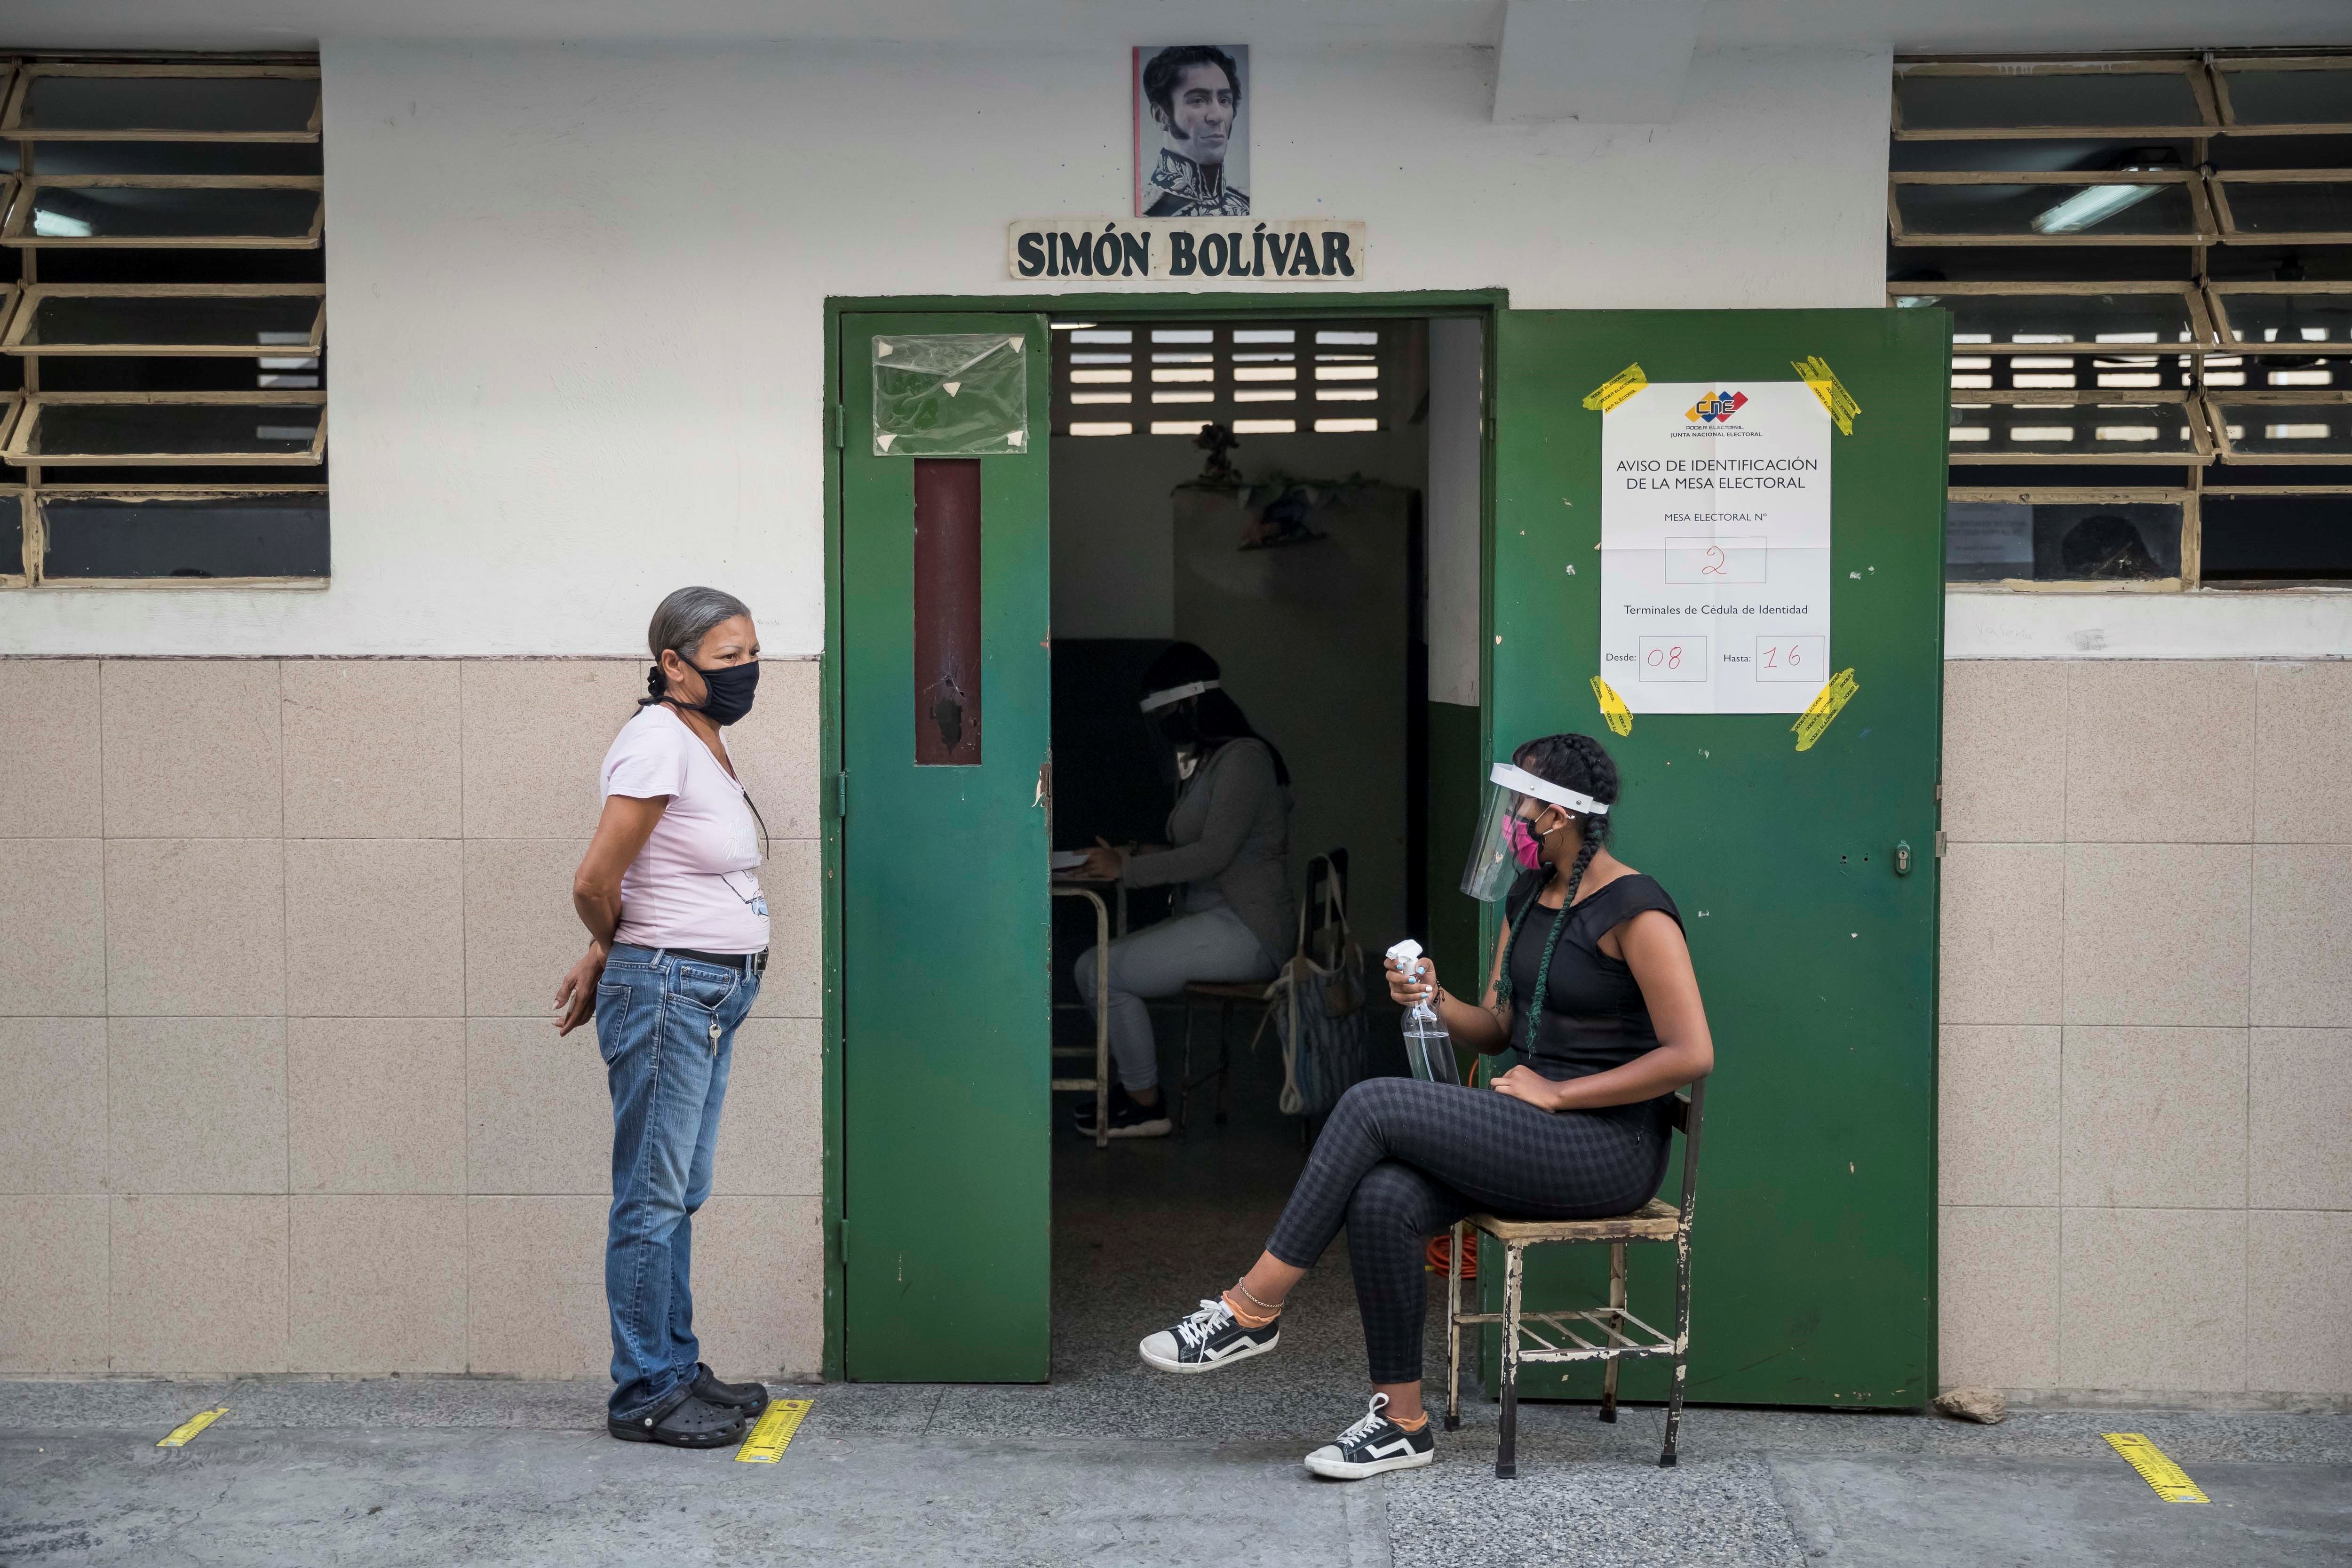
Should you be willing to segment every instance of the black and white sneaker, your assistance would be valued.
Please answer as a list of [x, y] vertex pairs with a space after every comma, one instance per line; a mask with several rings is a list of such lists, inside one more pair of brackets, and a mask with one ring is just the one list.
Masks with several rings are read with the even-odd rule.
[[1376, 1394], [1371, 1397], [1367, 1415], [1340, 1434], [1334, 1442], [1310, 1453], [1303, 1462], [1313, 1474], [1328, 1479], [1351, 1480], [1366, 1479], [1390, 1471], [1429, 1465], [1434, 1458], [1433, 1423], [1426, 1421], [1418, 1431], [1407, 1431], [1384, 1415], [1389, 1396]]
[[1241, 1324], [1223, 1300], [1203, 1300], [1198, 1310], [1167, 1330], [1149, 1335], [1139, 1343], [1139, 1353], [1146, 1363], [1161, 1371], [1178, 1373], [1195, 1373], [1210, 1372], [1274, 1349], [1279, 1341], [1279, 1319], [1255, 1329]]
[[[1166, 1137], [1173, 1131], [1168, 1114], [1165, 1096], [1150, 1107], [1144, 1107], [1134, 1100], [1122, 1087], [1115, 1083], [1109, 1089], [1109, 1126], [1108, 1135], [1110, 1139]], [[1096, 1133], [1095, 1102], [1089, 1095], [1074, 1112], [1074, 1126], [1080, 1134], [1091, 1139]]]

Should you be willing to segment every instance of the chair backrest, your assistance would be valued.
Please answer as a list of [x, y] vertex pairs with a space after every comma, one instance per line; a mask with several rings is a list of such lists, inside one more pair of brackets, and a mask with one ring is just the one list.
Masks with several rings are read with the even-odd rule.
[[1685, 1225], [1689, 1223], [1694, 1205], [1703, 1119], [1703, 1101], [1706, 1079], [1703, 1077], [1691, 1084], [1686, 1090], [1676, 1093], [1671, 1118], [1673, 1125], [1685, 1135], [1681, 1198], [1679, 1207]]

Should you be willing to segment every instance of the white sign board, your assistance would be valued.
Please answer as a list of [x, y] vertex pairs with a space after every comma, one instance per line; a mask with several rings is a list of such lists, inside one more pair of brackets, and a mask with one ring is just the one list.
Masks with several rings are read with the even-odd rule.
[[1602, 468], [1601, 673], [1632, 712], [1802, 713], [1830, 678], [1831, 417], [1818, 395], [1802, 381], [1650, 384], [1603, 415]]
[[1243, 279], [1293, 285], [1361, 283], [1368, 261], [1368, 228], [1362, 221], [1312, 218], [1281, 219], [1238, 217], [1150, 220], [1099, 216], [1061, 216], [1015, 220], [1007, 227], [1007, 275], [1022, 280], [1080, 278], [1197, 284], [1208, 279]]

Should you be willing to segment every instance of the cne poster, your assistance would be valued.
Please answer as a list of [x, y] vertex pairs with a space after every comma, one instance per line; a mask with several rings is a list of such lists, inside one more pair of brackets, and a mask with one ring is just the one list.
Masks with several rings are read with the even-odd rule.
[[1802, 382], [1651, 383], [1603, 413], [1601, 672], [1633, 713], [1801, 713], [1831, 677], [1831, 418], [1820, 398]]

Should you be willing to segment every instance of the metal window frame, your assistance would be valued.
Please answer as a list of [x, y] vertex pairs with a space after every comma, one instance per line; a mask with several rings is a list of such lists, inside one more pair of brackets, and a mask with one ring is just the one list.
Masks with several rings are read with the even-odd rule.
[[2312, 56], [2264, 58], [2260, 57], [2218, 58], [2210, 60], [2210, 76], [2221, 119], [2221, 134], [2263, 135], [2352, 134], [2352, 121], [2307, 122], [2272, 122], [2245, 121], [2239, 117], [2230, 88], [2230, 78], [2232, 72], [2273, 71], [2328, 71], [2352, 73], [2352, 56], [2321, 55]]
[[2352, 280], [2339, 281], [2208, 282], [2204, 287], [2216, 335], [2215, 353], [2245, 355], [2284, 354], [2318, 356], [2352, 354], [2352, 342], [2267, 342], [2240, 338], [2228, 315], [2228, 300], [2233, 296], [2299, 295], [2341, 297], [2352, 302]]
[[[1913, 246], [2033, 247], [2050, 246], [2074, 246], [2188, 247], [2215, 242], [2220, 236], [2202, 178], [2196, 171], [2183, 169], [2135, 172], [2000, 171], [1897, 171], [1889, 175], [1887, 193], [1888, 229], [1895, 244]], [[2194, 228], [2190, 232], [2152, 235], [2102, 235], [2087, 232], [2063, 235], [1914, 231], [1905, 226], [1896, 192], [1904, 185], [2047, 185], [2077, 189], [2105, 184], [2181, 184], [2189, 190]]]
[[34, 62], [18, 67], [0, 102], [0, 138], [41, 142], [141, 141], [266, 143], [307, 143], [320, 141], [323, 97], [314, 87], [310, 114], [303, 130], [277, 132], [205, 132], [182, 129], [130, 127], [104, 130], [64, 130], [24, 125], [23, 113], [33, 84], [43, 78], [112, 79], [307, 79], [316, 83], [321, 75], [319, 66], [266, 64]]
[[[2197, 61], [2189, 59], [2081, 59], [2019, 64], [1979, 61], [1897, 62], [1890, 92], [1892, 133], [1897, 141], [1979, 141], [2042, 139], [2108, 140], [2208, 137], [2218, 132], [2222, 123], [2213, 89]], [[1909, 128], [1904, 123], [1900, 91], [1905, 79], [1920, 78], [2078, 77], [2117, 75], [2179, 75], [2185, 79], [2202, 119], [2198, 123], [2163, 124], [2019, 125], [1952, 128]]]
[[12, 438], [26, 401], [26, 394], [18, 390], [10, 390], [0, 401], [0, 448], [5, 448]]
[[[39, 560], [27, 561], [25, 577], [13, 586], [39, 586], [51, 583], [58, 591], [230, 588], [315, 591], [329, 587], [331, 578], [298, 576], [184, 578], [154, 577], [48, 579], [44, 567], [49, 534], [47, 503], [53, 499], [111, 500], [132, 502], [180, 500], [226, 499], [276, 495], [314, 495], [331, 499], [331, 487], [324, 484], [276, 483], [236, 484], [44, 484], [32, 489], [31, 502], [37, 511]], [[28, 552], [35, 535], [27, 530]]]
[[303, 352], [306, 344], [210, 344], [116, 342], [90, 344], [24, 343], [41, 303], [51, 299], [223, 299], [308, 298], [315, 301], [306, 351], [314, 357], [323, 350], [325, 284], [321, 283], [256, 284], [36, 284], [24, 287], [21, 307], [12, 314], [0, 309], [0, 353], [27, 357], [60, 357], [99, 355], [257, 357]]
[[[37, 393], [30, 395], [0, 452], [0, 460], [16, 466], [68, 467], [229, 466], [314, 466], [322, 460], [328, 426], [324, 415], [327, 395], [323, 390], [257, 391], [247, 392], [130, 392]], [[307, 406], [320, 409], [320, 420], [307, 452], [100, 453], [90, 454], [33, 452], [29, 449], [43, 413], [49, 407], [90, 405]]]
[[2239, 228], [2228, 190], [2231, 185], [2334, 184], [2352, 187], [2352, 169], [2321, 169], [2214, 171], [2208, 178], [2220, 224], [2221, 243], [2265, 245], [2352, 244], [2352, 228], [2332, 231], [2261, 230]]
[[2205, 467], [2216, 458], [2211, 433], [2197, 403], [2199, 394], [2180, 389], [1964, 389], [1949, 397], [1951, 406], [1990, 405], [2069, 407], [2138, 407], [2166, 405], [2180, 407], [2189, 433], [2191, 450], [2173, 448], [2146, 452], [1964, 452], [1953, 446], [1947, 454], [1949, 466], [2062, 466]]
[[[0, 228], [0, 244], [23, 248], [318, 248], [323, 229], [323, 175], [37, 175], [21, 183], [9, 205], [5, 226]], [[309, 232], [301, 236], [117, 236], [51, 237], [26, 233], [35, 198], [42, 190], [93, 188], [187, 189], [302, 189], [317, 195]]]
[[2167, 578], [2132, 580], [2011, 578], [1944, 584], [1947, 594], [2176, 594], [2185, 592], [2196, 578], [2191, 569], [2201, 525], [2197, 489], [2179, 487], [1973, 486], [1948, 485], [1946, 493], [1948, 502], [2077, 505], [2179, 505], [2181, 509], [2181, 574]]
[[2303, 407], [2343, 407], [2352, 405], [2352, 389], [2237, 391], [2227, 389], [2209, 391], [2201, 395], [2206, 419], [2222, 459], [2232, 466], [2352, 466], [2352, 447], [2336, 452], [2248, 453], [2238, 450], [2229, 436], [2225, 407], [2287, 408]]
[[1920, 296], [1980, 298], [2056, 299], [2122, 294], [2181, 297], [2186, 300], [2185, 312], [2195, 338], [2188, 342], [2116, 343], [2080, 340], [2051, 343], [1954, 342], [1954, 353], [2021, 355], [2040, 353], [2142, 357], [2203, 354], [2219, 341], [2206, 305], [2194, 281], [2002, 282], [1928, 282], [1888, 283], [1885, 293], [1890, 307], [1899, 299]]

